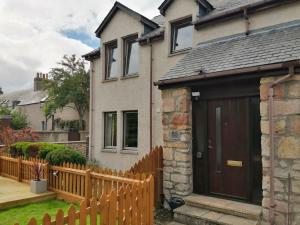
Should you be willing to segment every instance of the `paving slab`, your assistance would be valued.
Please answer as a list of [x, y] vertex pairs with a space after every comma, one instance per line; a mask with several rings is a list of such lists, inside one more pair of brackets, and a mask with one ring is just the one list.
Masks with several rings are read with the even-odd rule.
[[3, 177], [0, 176], [0, 209], [3, 209], [11, 207], [30, 203], [35, 202], [52, 199], [56, 198], [56, 194], [53, 192], [48, 192], [40, 194], [35, 194], [30, 192], [30, 187], [29, 185], [24, 183], [18, 182], [12, 179]]

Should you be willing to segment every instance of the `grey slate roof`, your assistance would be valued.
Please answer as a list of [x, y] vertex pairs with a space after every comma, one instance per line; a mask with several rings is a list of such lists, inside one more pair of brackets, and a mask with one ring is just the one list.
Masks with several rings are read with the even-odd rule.
[[201, 69], [204, 74], [223, 71], [271, 64], [285, 62], [300, 59], [300, 20], [289, 23], [283, 24], [254, 31], [247, 36], [243, 34], [227, 37], [199, 44], [194, 48], [181, 60], [177, 64], [177, 65], [159, 79], [162, 80], [173, 79], [197, 75]]
[[90, 60], [96, 58], [100, 58], [101, 52], [100, 47], [99, 47], [95, 49], [90, 52], [83, 55], [81, 56], [87, 60]]
[[47, 99], [47, 95], [46, 92], [42, 91], [34, 91], [31, 89], [27, 89], [29, 90], [25, 90], [17, 91], [5, 94], [0, 96], [0, 106], [5, 100], [5, 104], [10, 107], [12, 106], [14, 101], [19, 101], [20, 103], [18, 104], [19, 106], [26, 105], [34, 104], [42, 102], [46, 100]]

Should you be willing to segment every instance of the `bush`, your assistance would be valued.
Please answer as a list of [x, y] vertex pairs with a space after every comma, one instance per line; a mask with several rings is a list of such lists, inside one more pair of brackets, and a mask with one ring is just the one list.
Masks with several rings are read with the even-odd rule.
[[14, 157], [24, 156], [26, 158], [33, 157], [37, 157], [42, 159], [46, 159], [50, 164], [55, 165], [60, 165], [65, 162], [67, 163], [86, 164], [86, 160], [85, 157], [78, 152], [72, 149], [65, 147], [64, 145], [56, 144], [41, 142], [19, 142], [12, 145], [11, 144], [10, 150], [10, 154]]
[[52, 151], [47, 154], [46, 159], [51, 165], [61, 165], [64, 163], [65, 163], [86, 164], [86, 160], [84, 156], [83, 156], [78, 152], [75, 151], [71, 149], [66, 149], [68, 148], [61, 150], [56, 150]]

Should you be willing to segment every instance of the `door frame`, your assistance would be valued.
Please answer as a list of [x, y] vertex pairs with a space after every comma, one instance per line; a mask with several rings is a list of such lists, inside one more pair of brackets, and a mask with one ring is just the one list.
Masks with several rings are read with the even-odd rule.
[[[193, 140], [192, 144], [193, 152], [192, 150], [193, 160], [193, 192], [197, 194], [212, 195], [209, 191], [209, 171], [208, 148], [207, 138], [208, 136], [208, 120], [207, 105], [209, 100], [219, 100], [231, 98], [248, 97], [259, 97], [260, 93], [259, 88], [260, 82], [258, 78], [245, 81], [236, 81], [222, 82], [222, 84], [200, 85], [196, 87], [191, 87], [192, 92], [200, 92], [200, 97], [192, 98], [192, 132]], [[250, 160], [247, 172], [248, 176], [249, 176], [247, 180], [249, 189], [252, 188], [253, 184], [252, 161]], [[252, 200], [251, 191], [248, 190], [249, 195], [246, 202], [258, 204], [262, 202], [255, 202]], [[252, 144], [250, 141], [249, 147], [248, 145], [251, 160], [253, 153], [251, 150]], [[201, 151], [202, 158], [198, 160], [197, 156], [199, 147]], [[237, 200], [246, 201], [242, 199], [235, 199]], [[223, 198], [227, 196], [219, 196]], [[199, 119], [199, 114], [202, 117]], [[201, 133], [200, 137], [198, 133]]]

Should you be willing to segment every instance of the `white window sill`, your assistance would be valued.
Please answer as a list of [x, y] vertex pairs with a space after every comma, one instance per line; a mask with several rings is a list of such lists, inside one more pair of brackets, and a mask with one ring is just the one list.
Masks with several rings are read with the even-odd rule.
[[138, 155], [138, 151], [135, 147], [135, 149], [133, 148], [131, 149], [124, 149], [121, 151], [120, 152], [121, 154], [125, 154]]
[[113, 148], [105, 148], [101, 150], [101, 152], [110, 153], [117, 153], [117, 149]]
[[121, 77], [120, 79], [123, 80], [134, 78], [140, 77], [139, 76], [139, 74], [129, 74], [131, 75], [126, 75]]
[[118, 78], [110, 78], [106, 79], [103, 79], [102, 82], [103, 83], [111, 82], [116, 81], [118, 81]]
[[187, 48], [189, 49], [185, 49], [171, 53], [169, 53], [168, 57], [176, 56], [177, 55], [186, 54], [190, 52], [192, 48]]

